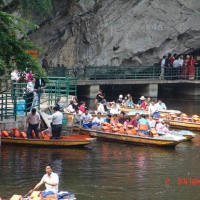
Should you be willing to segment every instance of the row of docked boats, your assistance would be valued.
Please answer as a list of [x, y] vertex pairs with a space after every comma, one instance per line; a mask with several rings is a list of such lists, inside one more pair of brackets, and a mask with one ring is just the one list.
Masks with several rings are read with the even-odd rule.
[[[158, 112], [160, 113], [160, 118], [165, 119], [171, 128], [177, 129], [181, 129], [195, 131], [200, 131], [200, 117], [197, 115], [195, 115], [189, 116], [184, 113], [180, 113], [182, 112], [178, 110], [163, 110]], [[134, 118], [135, 114], [138, 113], [142, 115], [148, 115], [148, 114], [147, 110], [142, 109], [138, 109], [122, 108], [122, 112], [123, 110], [126, 114], [126, 115], [130, 117], [130, 119]], [[71, 126], [73, 123], [73, 114], [71, 113], [64, 113], [64, 114], [68, 121], [68, 124]], [[98, 115], [94, 112], [91, 113], [93, 117], [96, 117]], [[108, 117], [106, 115], [102, 115], [103, 119], [104, 118]], [[78, 127], [74, 127], [75, 130], [77, 130], [80, 128]]]

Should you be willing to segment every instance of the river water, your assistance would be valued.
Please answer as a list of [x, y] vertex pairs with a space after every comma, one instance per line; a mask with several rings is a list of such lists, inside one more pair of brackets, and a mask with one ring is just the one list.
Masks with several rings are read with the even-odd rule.
[[[60, 175], [60, 190], [68, 190], [74, 193], [78, 200], [116, 200], [120, 199], [125, 200], [158, 200], [162, 199], [171, 200], [179, 199], [186, 200], [195, 200], [200, 199], [200, 142], [200, 134], [193, 141], [181, 143], [173, 149], [137, 146], [99, 141], [95, 141], [90, 145], [81, 148], [61, 149], [19, 147], [2, 145], [0, 148], [0, 197], [9, 198], [14, 194], [25, 194], [39, 182], [45, 172], [44, 170], [47, 163], [51, 163], [54, 167], [54, 171]], [[174, 100], [166, 99], [165, 102], [169, 108], [180, 109], [189, 114], [200, 114], [200, 101], [188, 99], [183, 100], [177, 99]]]

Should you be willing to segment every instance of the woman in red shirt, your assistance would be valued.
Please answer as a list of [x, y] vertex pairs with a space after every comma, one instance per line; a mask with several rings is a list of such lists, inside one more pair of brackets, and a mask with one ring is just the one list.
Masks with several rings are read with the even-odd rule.
[[189, 78], [190, 80], [194, 80], [195, 68], [194, 69], [195, 59], [194, 61], [193, 56], [190, 56], [188, 67], [189, 74]]

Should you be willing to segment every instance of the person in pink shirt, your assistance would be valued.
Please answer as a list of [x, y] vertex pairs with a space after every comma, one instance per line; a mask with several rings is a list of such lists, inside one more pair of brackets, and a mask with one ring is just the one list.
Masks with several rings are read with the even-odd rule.
[[31, 69], [27, 69], [26, 77], [26, 81], [29, 82], [30, 82], [33, 77], [33, 75], [31, 71], [29, 70]]
[[159, 123], [156, 125], [156, 130], [157, 132], [168, 133], [170, 132], [166, 124], [165, 125], [165, 121], [163, 119], [159, 119]]
[[83, 113], [85, 113], [85, 102], [83, 101], [80, 102], [79, 110]]

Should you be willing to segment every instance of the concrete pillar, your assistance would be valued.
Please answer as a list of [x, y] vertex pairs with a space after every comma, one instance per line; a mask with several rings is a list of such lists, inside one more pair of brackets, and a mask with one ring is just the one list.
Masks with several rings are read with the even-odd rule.
[[82, 96], [88, 98], [96, 98], [96, 94], [97, 95], [100, 88], [100, 85], [80, 85], [82, 86], [78, 86], [78, 91], [77, 89], [78, 96]]
[[158, 95], [158, 84], [149, 84], [148, 87], [148, 95], [146, 96], [153, 97], [157, 97]]
[[99, 85], [91, 85], [89, 89], [89, 98], [96, 98], [96, 96], [98, 93], [99, 89]]

